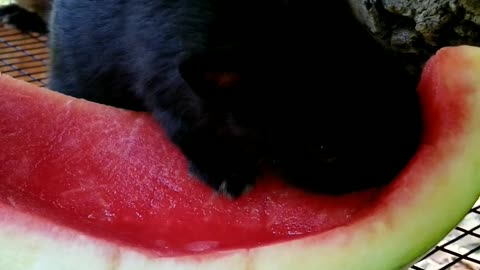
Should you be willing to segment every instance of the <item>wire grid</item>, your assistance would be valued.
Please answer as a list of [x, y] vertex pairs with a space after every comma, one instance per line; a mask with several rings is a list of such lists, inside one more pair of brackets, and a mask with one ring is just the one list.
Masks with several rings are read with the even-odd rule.
[[[0, 72], [31, 83], [41, 87], [46, 87], [48, 80], [48, 63], [47, 36], [35, 33], [29, 34], [21, 33], [10, 27], [0, 24]], [[480, 270], [480, 199], [460, 224], [447, 236], [429, 253], [412, 266], [409, 270]], [[414, 220], [411, 225], [414, 226]]]
[[23, 34], [12, 28], [0, 24], [0, 72], [11, 76], [34, 84], [41, 87], [45, 87], [48, 81], [47, 81], [49, 54], [46, 46], [47, 38], [46, 36], [35, 33], [29, 34]]

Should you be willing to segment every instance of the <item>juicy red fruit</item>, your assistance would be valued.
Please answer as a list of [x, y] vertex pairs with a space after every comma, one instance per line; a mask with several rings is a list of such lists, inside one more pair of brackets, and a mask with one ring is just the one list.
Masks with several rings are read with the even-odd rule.
[[[188, 174], [186, 161], [177, 149], [167, 139], [161, 128], [148, 115], [121, 110], [42, 91], [32, 86], [22, 84], [0, 92], [0, 143], [2, 147], [0, 154], [0, 198], [5, 203], [49, 218], [66, 225], [102, 238], [128, 245], [144, 248], [163, 256], [181, 255], [223, 249], [252, 247], [278, 241], [283, 241], [327, 230], [354, 220], [356, 213], [374, 203], [377, 194], [375, 190], [339, 197], [311, 195], [284, 185], [271, 176], [267, 176], [248, 194], [234, 201], [218, 196], [208, 187]], [[15, 90], [21, 86], [25, 91]]]

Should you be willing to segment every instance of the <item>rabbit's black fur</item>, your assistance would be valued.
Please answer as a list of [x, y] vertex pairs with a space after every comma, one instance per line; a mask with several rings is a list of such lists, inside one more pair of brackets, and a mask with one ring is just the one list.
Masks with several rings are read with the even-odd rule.
[[50, 29], [51, 65], [50, 88], [73, 96], [128, 109], [150, 111], [192, 163], [192, 171], [210, 186], [234, 196], [240, 195], [247, 186], [254, 184], [262, 164], [269, 164], [293, 184], [315, 191], [341, 193], [384, 184], [393, 178], [416, 149], [420, 127], [419, 110], [414, 81], [410, 80], [399, 63], [379, 46], [353, 17], [345, 1], [303, 2], [280, 0], [55, 0]]

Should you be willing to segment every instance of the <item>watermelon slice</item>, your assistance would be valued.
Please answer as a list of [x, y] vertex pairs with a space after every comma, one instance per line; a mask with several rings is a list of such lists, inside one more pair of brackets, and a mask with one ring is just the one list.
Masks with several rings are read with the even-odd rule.
[[422, 104], [425, 127], [422, 144], [415, 155], [397, 178], [388, 187], [336, 197], [312, 195], [284, 185], [272, 176], [266, 176], [251, 192], [234, 201], [214, 194], [212, 190], [188, 174], [186, 161], [175, 146], [168, 142], [160, 126], [148, 115], [102, 105], [70, 97], [14, 79], [5, 75], [0, 76], [0, 247], [0, 270], [132, 270], [185, 269], [272, 270], [294, 269], [311, 270], [396, 270], [406, 268], [431, 249], [459, 223], [480, 195], [480, 76], [480, 48], [467, 46], [442, 48], [426, 65], [418, 89]]

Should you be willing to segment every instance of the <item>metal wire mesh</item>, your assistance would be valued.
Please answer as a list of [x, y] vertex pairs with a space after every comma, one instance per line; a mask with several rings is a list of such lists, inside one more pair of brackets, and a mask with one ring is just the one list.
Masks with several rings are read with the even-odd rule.
[[[408, 270], [480, 270], [480, 199], [462, 222], [429, 253], [421, 259], [413, 266]], [[23, 34], [12, 28], [0, 24], [0, 72], [42, 87], [46, 86], [48, 79], [48, 71], [47, 67], [48, 63], [47, 36], [36, 34]]]
[[48, 63], [49, 55], [46, 47], [47, 37], [36, 33], [28, 34], [24, 34], [17, 31], [17, 30], [0, 25], [0, 72], [11, 76], [34, 84], [43, 87], [47, 85]]

